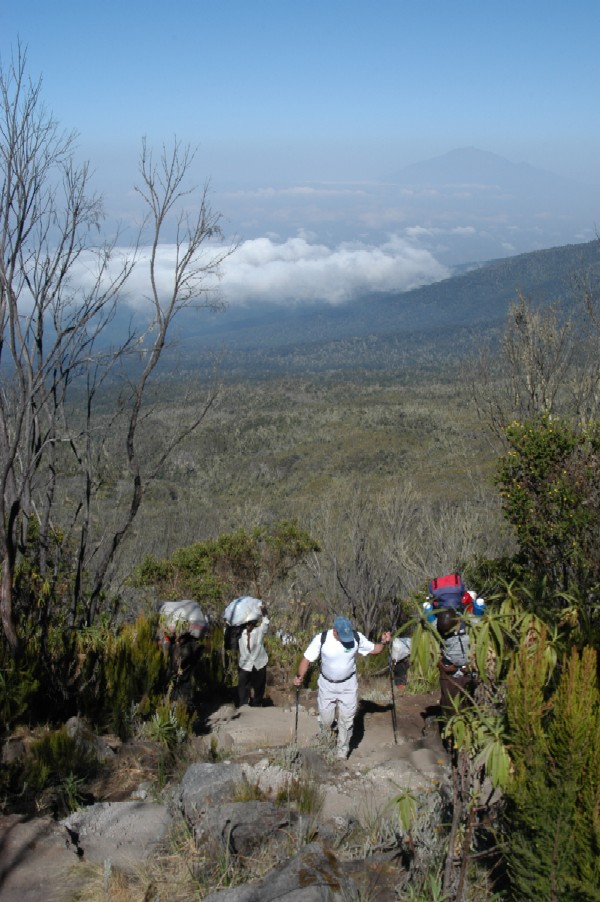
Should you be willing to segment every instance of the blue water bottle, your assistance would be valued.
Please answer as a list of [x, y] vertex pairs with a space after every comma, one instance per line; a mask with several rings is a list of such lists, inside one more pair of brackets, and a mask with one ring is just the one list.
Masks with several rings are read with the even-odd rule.
[[433, 611], [433, 605], [430, 600], [426, 600], [422, 605], [427, 621], [433, 623], [436, 619], [435, 615]]

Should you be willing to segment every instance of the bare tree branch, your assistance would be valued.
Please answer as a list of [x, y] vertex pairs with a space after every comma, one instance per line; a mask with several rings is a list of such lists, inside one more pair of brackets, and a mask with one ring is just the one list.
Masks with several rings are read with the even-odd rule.
[[[142, 447], [139, 432], [148, 412], [148, 387], [164, 349], [175, 317], [186, 307], [221, 307], [217, 286], [221, 264], [235, 248], [221, 246], [220, 215], [210, 208], [208, 186], [199, 192], [187, 183], [195, 153], [175, 140], [171, 150], [163, 149], [157, 165], [144, 140], [140, 159], [141, 193], [148, 211], [137, 241], [127, 255], [118, 250], [118, 234], [109, 244], [98, 239], [103, 218], [102, 201], [90, 191], [90, 167], [74, 165], [75, 135], [62, 132], [41, 103], [41, 82], [31, 84], [26, 73], [26, 55], [20, 47], [8, 70], [0, 72], [0, 360], [3, 376], [0, 394], [0, 558], [3, 572], [0, 602], [3, 630], [13, 651], [18, 653], [18, 633], [13, 604], [14, 575], [19, 556], [32, 552], [29, 527], [36, 522], [38, 565], [42, 578], [50, 565], [51, 545], [55, 580], [61, 567], [70, 570], [70, 622], [94, 620], [111, 566], [138, 512], [147, 488], [178, 444], [199, 426], [214, 402], [216, 391], [213, 385], [203, 406], [175, 432]], [[120, 305], [124, 289], [141, 256], [140, 243], [150, 231], [148, 266], [150, 321], [140, 336], [130, 329], [111, 347], [105, 337]], [[102, 528], [95, 513], [97, 496], [110, 470], [122, 458], [128, 473], [111, 521]], [[99, 390], [120, 373], [128, 383], [112, 416], [98, 413]], [[176, 237], [169, 286], [158, 280], [159, 257], [167, 230], [173, 226]], [[65, 495], [65, 478], [78, 494], [72, 501]], [[108, 463], [107, 443], [118, 455]], [[49, 615], [41, 606], [40, 622]], [[121, 452], [116, 442], [123, 436]]]

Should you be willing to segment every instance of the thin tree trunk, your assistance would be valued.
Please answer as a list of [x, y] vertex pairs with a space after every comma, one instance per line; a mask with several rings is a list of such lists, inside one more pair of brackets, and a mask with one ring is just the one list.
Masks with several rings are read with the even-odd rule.
[[19, 641], [15, 629], [13, 613], [14, 565], [14, 556], [9, 549], [2, 560], [2, 576], [0, 594], [0, 611], [2, 627], [11, 652], [14, 658], [18, 657], [20, 649]]

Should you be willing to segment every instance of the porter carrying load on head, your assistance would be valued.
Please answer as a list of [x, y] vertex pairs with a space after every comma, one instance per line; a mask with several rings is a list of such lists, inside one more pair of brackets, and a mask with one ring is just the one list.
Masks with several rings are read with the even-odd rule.
[[169, 678], [172, 697], [185, 699], [188, 703], [192, 702], [194, 691], [194, 677], [210, 631], [208, 620], [196, 602], [188, 599], [176, 601], [165, 601], [159, 605], [158, 641], [168, 658]]
[[393, 639], [390, 654], [391, 661], [393, 665], [393, 674], [396, 687], [401, 688], [405, 687], [408, 679], [408, 671], [410, 663], [411, 645], [411, 637], [397, 637]]
[[237, 651], [240, 637], [246, 623], [259, 620], [262, 615], [262, 601], [250, 595], [243, 595], [230, 602], [222, 615], [225, 622], [224, 644], [226, 649], [230, 651]]
[[[265, 604], [259, 601], [260, 607], [260, 617], [249, 619], [241, 627], [241, 632], [238, 641], [238, 701], [241, 708], [246, 704], [259, 707], [263, 705], [266, 683], [268, 657], [263, 641], [270, 623]], [[252, 605], [248, 605], [246, 610], [253, 610]]]
[[185, 599], [177, 601], [164, 601], [159, 604], [159, 628], [163, 637], [168, 641], [176, 637], [187, 633], [195, 639], [205, 638], [209, 631], [209, 625], [208, 621], [196, 601]]

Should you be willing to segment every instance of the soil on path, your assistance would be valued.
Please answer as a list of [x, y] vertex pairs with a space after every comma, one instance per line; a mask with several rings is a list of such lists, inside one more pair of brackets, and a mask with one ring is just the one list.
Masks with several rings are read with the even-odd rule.
[[374, 813], [389, 803], [390, 799], [402, 789], [413, 790], [440, 779], [447, 765], [447, 756], [440, 738], [435, 716], [439, 713], [437, 698], [427, 694], [409, 695], [395, 694], [395, 725], [390, 702], [362, 699], [355, 722], [350, 754], [346, 761], [335, 761], [324, 766], [321, 755], [310, 756], [310, 750], [317, 746], [318, 724], [315, 692], [302, 690], [299, 697], [297, 727], [295, 698], [292, 693], [282, 694], [276, 698], [277, 705], [262, 708], [223, 706], [210, 718], [211, 732], [218, 748], [239, 758], [245, 754], [247, 760], [263, 760], [264, 764], [271, 758], [273, 749], [296, 745], [313, 765], [316, 779], [320, 779], [325, 793], [323, 817], [358, 816], [366, 810]]
[[[197, 738], [198, 744], [217, 746], [221, 757], [250, 763], [258, 774], [277, 760], [277, 750], [297, 746], [321, 782], [324, 792], [323, 819], [364, 816], [382, 810], [401, 789], [416, 789], [442, 778], [447, 759], [435, 722], [437, 697], [429, 695], [404, 695], [396, 693], [395, 726], [390, 702], [361, 699], [349, 758], [345, 761], [324, 761], [317, 744], [316, 693], [303, 689], [299, 695], [296, 727], [295, 693], [271, 693], [271, 705], [263, 708], [221, 706], [207, 718], [206, 735]], [[69, 899], [76, 885], [76, 857], [61, 825], [49, 818], [24, 819], [13, 815], [0, 817], [0, 898], [5, 902], [32, 902]], [[96, 797], [97, 801], [128, 800], [143, 780], [155, 780], [156, 755], [147, 754], [147, 773], [138, 751], [124, 745], [115, 756], [115, 778], [106, 782], [104, 795]], [[122, 762], [128, 754], [139, 766], [123, 769]]]

